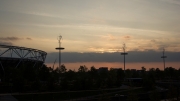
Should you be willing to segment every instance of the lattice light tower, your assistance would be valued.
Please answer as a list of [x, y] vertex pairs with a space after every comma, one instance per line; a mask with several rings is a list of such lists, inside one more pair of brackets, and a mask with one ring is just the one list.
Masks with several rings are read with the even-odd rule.
[[126, 51], [126, 46], [124, 42], [123, 47], [123, 53], [120, 54], [123, 55], [124, 55], [124, 73], [125, 71], [125, 55], [129, 55], [128, 54]]
[[58, 38], [59, 45], [60, 46], [54, 49], [59, 50], [59, 69], [61, 65], [61, 50], [64, 50], [66, 48], [61, 47], [61, 43], [62, 37], [61, 34]]
[[168, 57], [164, 55], [165, 53], [165, 49], [163, 47], [163, 56], [160, 57], [163, 58], [164, 69], [165, 71], [165, 58], [166, 58]]

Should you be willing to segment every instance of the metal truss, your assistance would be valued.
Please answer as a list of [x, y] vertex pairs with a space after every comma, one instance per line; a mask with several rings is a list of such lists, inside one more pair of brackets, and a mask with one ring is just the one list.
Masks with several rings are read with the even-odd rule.
[[22, 47], [16, 46], [0, 45], [0, 65], [2, 68], [3, 71], [4, 69], [2, 62], [4, 59], [5, 61], [8, 60], [6, 61], [11, 60], [17, 60], [19, 61], [16, 65], [15, 67], [19, 67], [17, 66], [23, 61], [29, 61], [34, 62], [34, 67], [38, 61], [39, 62], [43, 64], [46, 58], [47, 53], [43, 51], [35, 49]]

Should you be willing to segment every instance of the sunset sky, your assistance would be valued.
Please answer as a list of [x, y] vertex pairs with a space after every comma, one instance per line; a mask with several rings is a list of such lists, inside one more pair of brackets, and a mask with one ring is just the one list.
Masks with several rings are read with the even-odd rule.
[[167, 67], [172, 66], [176, 68], [180, 67], [180, 0], [0, 0], [0, 44], [20, 46], [38, 49], [45, 51], [48, 53], [46, 60], [46, 65], [51, 66], [55, 59], [58, 59], [58, 53], [55, 49], [58, 45], [57, 37], [62, 34], [62, 46], [66, 49], [62, 51], [62, 63], [69, 69], [77, 69], [81, 65], [85, 65], [89, 67], [94, 65], [97, 68], [102, 67], [123, 67], [123, 56], [120, 55], [123, 43], [126, 43], [127, 48], [125, 49], [130, 53], [127, 57], [127, 68], [135, 68], [139, 69], [143, 66], [149, 68], [154, 67], [154, 68], [158, 67], [162, 69], [163, 65], [161, 58], [163, 46], [166, 50], [166, 55], [168, 56], [166, 64]]

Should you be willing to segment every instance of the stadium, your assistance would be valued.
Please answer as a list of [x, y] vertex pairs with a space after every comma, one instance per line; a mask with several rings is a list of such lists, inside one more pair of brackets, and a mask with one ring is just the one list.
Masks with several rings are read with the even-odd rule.
[[0, 43], [0, 68], [1, 74], [5, 74], [5, 68], [8, 67], [19, 68], [17, 67], [26, 65], [26, 67], [39, 67], [43, 65], [46, 58], [47, 53], [44, 51], [36, 49], [29, 48], [16, 46], [5, 45], [1, 45]]

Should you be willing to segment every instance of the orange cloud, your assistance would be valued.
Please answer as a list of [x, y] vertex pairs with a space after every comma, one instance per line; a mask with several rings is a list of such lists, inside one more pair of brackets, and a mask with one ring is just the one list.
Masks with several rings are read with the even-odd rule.
[[128, 35], [127, 36], [123, 36], [123, 39], [126, 40], [130, 40], [132, 37]]
[[117, 37], [112, 35], [113, 34], [109, 34], [105, 36], [102, 37], [110, 41], [118, 40], [117, 39]]

